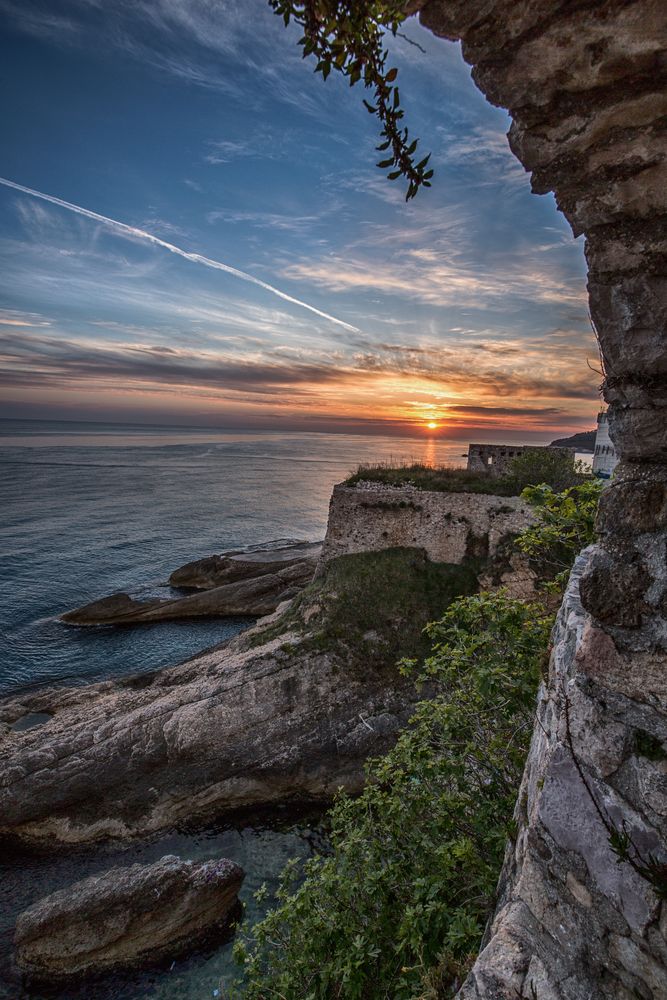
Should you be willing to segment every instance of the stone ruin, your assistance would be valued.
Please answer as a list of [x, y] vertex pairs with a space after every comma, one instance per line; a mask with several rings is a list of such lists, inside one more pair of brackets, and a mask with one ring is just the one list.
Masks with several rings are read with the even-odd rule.
[[[667, 997], [667, 902], [660, 900], [666, 886], [667, 826], [667, 2], [660, 0], [417, 0], [408, 6], [435, 35], [460, 42], [475, 82], [491, 103], [508, 109], [513, 120], [509, 135], [510, 147], [529, 173], [534, 193], [553, 192], [575, 235], [585, 234], [590, 312], [599, 340], [610, 435], [621, 462], [603, 497], [598, 520], [599, 542], [581, 557], [559, 615], [548, 676], [539, 694], [537, 725], [517, 809], [519, 832], [509, 851], [501, 880], [499, 904], [477, 960], [458, 996], [463, 1000], [656, 1000]], [[626, 839], [629, 860], [620, 861], [610, 847], [613, 833]]]
[[468, 448], [467, 463], [467, 470], [493, 478], [498, 478], [511, 473], [513, 460], [526, 452], [556, 452], [571, 459], [572, 466], [574, 469], [575, 453], [574, 449], [530, 446], [478, 444], [470, 444]]

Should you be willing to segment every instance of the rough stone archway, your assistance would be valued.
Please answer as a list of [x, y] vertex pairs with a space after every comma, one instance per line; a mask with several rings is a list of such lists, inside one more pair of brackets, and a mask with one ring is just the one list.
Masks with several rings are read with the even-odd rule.
[[521, 832], [508, 855], [501, 882], [500, 902], [479, 957], [459, 997], [489, 1000], [593, 1000], [667, 997], [667, 902], [661, 902], [652, 885], [627, 862], [618, 863], [609, 843], [610, 828], [626, 828], [635, 846], [630, 849], [638, 868], [653, 857], [667, 861], [667, 0], [416, 0], [409, 7], [435, 35], [460, 41], [475, 82], [490, 101], [511, 113], [510, 147], [529, 172], [535, 193], [553, 192], [575, 235], [585, 233], [590, 310], [599, 338], [611, 435], [622, 462], [600, 508], [599, 544], [579, 559], [559, 616], [547, 682], [542, 687], [532, 748], [517, 806]]

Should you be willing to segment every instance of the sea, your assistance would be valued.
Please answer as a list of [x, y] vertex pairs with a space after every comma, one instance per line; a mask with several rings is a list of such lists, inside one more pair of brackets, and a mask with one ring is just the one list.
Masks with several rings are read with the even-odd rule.
[[[407, 438], [317, 433], [247, 432], [121, 424], [0, 420], [0, 634], [0, 697], [46, 685], [78, 685], [175, 664], [238, 633], [251, 622], [243, 618], [119, 627], [72, 627], [58, 621], [63, 612], [119, 590], [136, 597], [167, 595], [169, 572], [188, 561], [228, 550], [284, 539], [323, 539], [332, 487], [363, 463], [401, 461], [464, 465], [467, 443], [430, 436]], [[183, 830], [129, 844], [51, 852], [5, 851], [0, 857], [0, 885], [5, 898], [0, 909], [0, 999], [5, 1000], [213, 1000], [223, 997], [236, 973], [229, 942], [217, 942], [160, 968], [101, 979], [84, 986], [32, 988], [21, 984], [11, 963], [11, 941], [16, 915], [38, 898], [94, 872], [172, 854], [195, 859], [230, 857], [248, 872], [241, 896], [247, 920], [257, 920], [270, 902], [284, 864], [290, 857], [309, 858], [322, 844], [315, 817], [286, 817], [283, 821], [258, 822], [238, 828], [215, 825], [202, 830]], [[269, 889], [268, 902], [259, 904], [252, 895], [264, 882]]]

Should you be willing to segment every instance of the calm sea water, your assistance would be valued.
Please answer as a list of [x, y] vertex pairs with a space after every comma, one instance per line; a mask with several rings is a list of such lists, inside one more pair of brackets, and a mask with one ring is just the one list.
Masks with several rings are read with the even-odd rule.
[[247, 622], [238, 619], [191, 623], [170, 623], [129, 627], [76, 628], [59, 623], [58, 614], [121, 589], [137, 597], [165, 593], [163, 585], [172, 570], [187, 561], [229, 549], [280, 538], [323, 538], [331, 488], [363, 461], [412, 458], [430, 462], [461, 462], [466, 443], [343, 435], [238, 433], [115, 425], [0, 421], [0, 503], [2, 507], [0, 573], [0, 632], [3, 654], [0, 664], [0, 695], [32, 686], [55, 683], [80, 683], [174, 663], [239, 631]]
[[[332, 486], [364, 461], [412, 459], [430, 462], [461, 463], [466, 443], [318, 434], [255, 434], [104, 425], [48, 424], [0, 421], [0, 502], [2, 506], [0, 584], [0, 693], [9, 694], [40, 684], [82, 683], [175, 663], [238, 632], [247, 622], [239, 619], [191, 623], [171, 623], [121, 628], [73, 628], [56, 620], [61, 612], [120, 589], [137, 596], [162, 593], [169, 572], [184, 562], [216, 552], [280, 538], [322, 539]], [[3, 904], [0, 908], [0, 999], [16, 1000], [205, 1000], [224, 995], [224, 986], [235, 976], [230, 942], [208, 947], [161, 969], [111, 977], [80, 986], [49, 990], [23, 989], [11, 969], [11, 941], [16, 914], [41, 896], [111, 866], [154, 860], [170, 852], [185, 858], [231, 857], [248, 872], [241, 896], [247, 916], [254, 921], [263, 911], [253, 899], [253, 890], [264, 882], [273, 890], [287, 858], [310, 856], [316, 835], [308, 824], [174, 833], [118, 848], [94, 848], [37, 856], [26, 854], [0, 858]]]

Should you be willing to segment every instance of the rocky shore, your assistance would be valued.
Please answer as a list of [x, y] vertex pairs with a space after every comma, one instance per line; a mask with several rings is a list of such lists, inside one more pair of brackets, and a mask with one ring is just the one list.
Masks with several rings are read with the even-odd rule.
[[153, 864], [118, 867], [76, 883], [39, 900], [18, 917], [14, 939], [16, 964], [22, 972], [37, 980], [57, 980], [155, 962], [166, 956], [172, 958], [215, 930], [224, 929], [236, 904], [244, 873], [239, 866], [227, 860], [200, 862], [185, 861], [173, 856], [165, 856]]
[[322, 548], [322, 543], [295, 542], [286, 544], [275, 543], [248, 550], [227, 552], [188, 563], [170, 574], [169, 583], [171, 587], [190, 592], [165, 599], [137, 600], [124, 593], [113, 594], [63, 614], [60, 620], [71, 625], [125, 625], [174, 620], [244, 615], [259, 617], [272, 613], [281, 603], [292, 598], [312, 579]]
[[[395, 666], [400, 658], [427, 653], [422, 628], [458, 596], [514, 580], [532, 587], [523, 570], [508, 562], [506, 541], [528, 520], [519, 503], [485, 496], [422, 493], [417, 504], [412, 491], [389, 488], [386, 503], [380, 489], [338, 489], [332, 498], [325, 552], [315, 580], [272, 615], [227, 643], [171, 668], [81, 687], [44, 689], [0, 703], [0, 761], [0, 834], [27, 841], [69, 844], [148, 834], [190, 821], [266, 806], [329, 801], [338, 787], [361, 788], [366, 757], [387, 750], [410, 715], [418, 692]], [[173, 575], [178, 582], [203, 587], [202, 597], [254, 580], [269, 581], [283, 572], [311, 574], [318, 546], [299, 547], [298, 551], [231, 553], [187, 565]], [[430, 529], [439, 538], [433, 559], [419, 543]]]
[[37, 712], [49, 720], [22, 731], [10, 730], [0, 744], [4, 766], [0, 781], [0, 812], [3, 833], [41, 842], [73, 843], [150, 833], [189, 820], [262, 804], [327, 800], [340, 785], [354, 790], [362, 784], [364, 758], [387, 747], [409, 715], [414, 692], [391, 667], [373, 666], [373, 647], [376, 655], [402, 623], [400, 617], [360, 643], [352, 628], [348, 639], [334, 644], [321, 640], [323, 609], [317, 598], [333, 597], [327, 579], [296, 611], [282, 610], [224, 646], [173, 668], [82, 688], [47, 690], [3, 703], [0, 714], [8, 725]]

